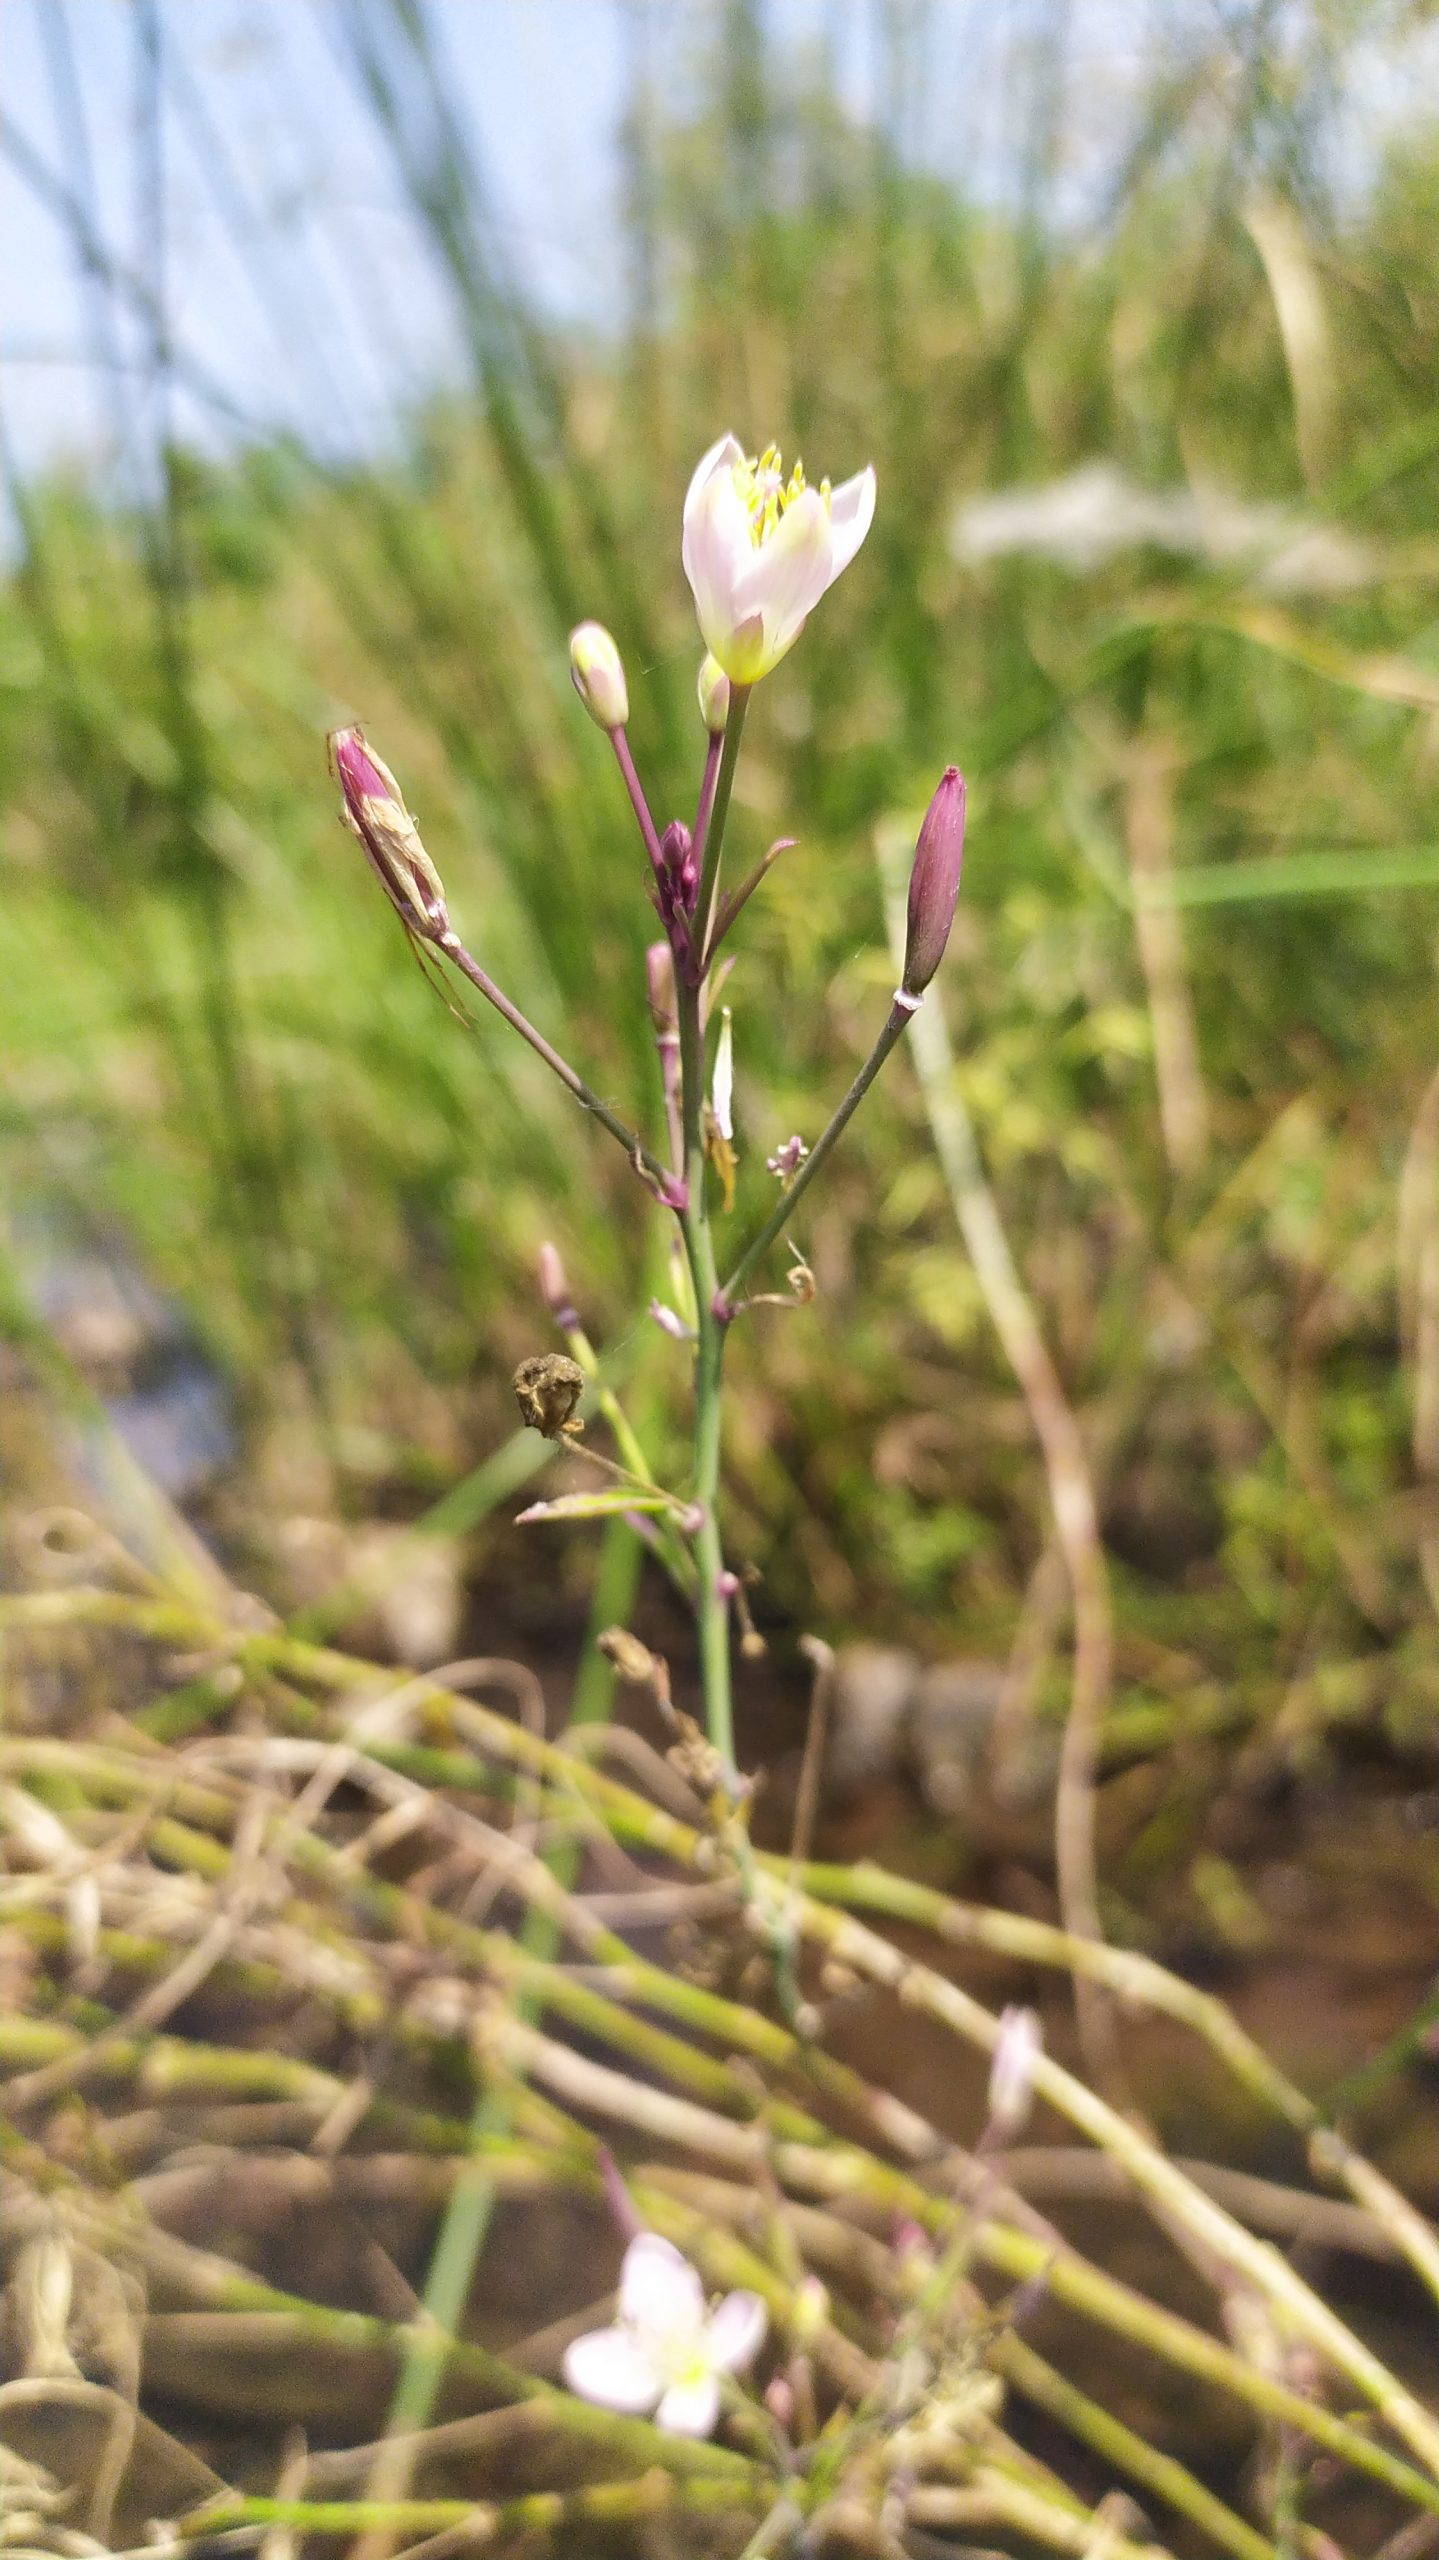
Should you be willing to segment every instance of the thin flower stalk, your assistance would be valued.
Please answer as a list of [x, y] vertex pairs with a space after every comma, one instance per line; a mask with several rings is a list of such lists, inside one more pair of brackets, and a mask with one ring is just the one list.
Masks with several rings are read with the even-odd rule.
[[437, 938], [436, 945], [562, 1081], [578, 1102], [617, 1140], [636, 1169], [642, 1171], [661, 1200], [674, 1206], [674, 1177], [600, 1096], [596, 1094], [544, 1036], [522, 1014], [450, 928]]
[[748, 1272], [783, 1232], [800, 1199], [825, 1162], [897, 1044], [907, 1030], [919, 1000], [898, 995], [868, 1057], [826, 1127], [776, 1205], [727, 1274], [715, 1301], [720, 1321], [726, 1325], [740, 1309], [739, 1291]]

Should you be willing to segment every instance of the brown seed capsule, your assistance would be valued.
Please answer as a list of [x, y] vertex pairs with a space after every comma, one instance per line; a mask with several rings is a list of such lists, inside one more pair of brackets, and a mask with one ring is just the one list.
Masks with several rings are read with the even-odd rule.
[[520, 1363], [513, 1375], [513, 1386], [522, 1421], [550, 1441], [580, 1434], [584, 1423], [571, 1418], [585, 1388], [585, 1373], [574, 1360], [560, 1353], [537, 1354]]

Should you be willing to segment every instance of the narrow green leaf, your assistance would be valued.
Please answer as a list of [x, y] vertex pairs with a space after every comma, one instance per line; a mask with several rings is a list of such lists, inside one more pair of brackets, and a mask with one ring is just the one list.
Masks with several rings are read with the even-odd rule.
[[673, 1510], [676, 1506], [670, 1496], [662, 1493], [647, 1493], [616, 1488], [587, 1493], [574, 1493], [535, 1503], [517, 1516], [517, 1525], [548, 1521], [606, 1518], [633, 1512], [660, 1513]]
[[1186, 868], [1140, 892], [1136, 904], [1199, 907], [1284, 897], [1356, 895], [1415, 887], [1439, 887], [1439, 844], [1358, 851], [1310, 850]]

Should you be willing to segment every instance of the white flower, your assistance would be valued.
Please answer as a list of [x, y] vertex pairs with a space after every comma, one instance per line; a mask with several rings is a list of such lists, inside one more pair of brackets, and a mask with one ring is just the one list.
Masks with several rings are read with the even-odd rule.
[[704, 638], [715, 660], [732, 682], [748, 686], [773, 669], [797, 639], [808, 615], [858, 550], [873, 519], [877, 483], [872, 465], [832, 492], [828, 481], [809, 489], [799, 465], [786, 484], [777, 450], [771, 446], [759, 460], [747, 459], [734, 435], [726, 433], [704, 456], [693, 475], [684, 506], [682, 556]]
[[747, 2291], [731, 2292], [709, 2313], [699, 2275], [677, 2249], [657, 2234], [642, 2232], [629, 2244], [622, 2266], [616, 2326], [581, 2336], [565, 2352], [563, 2371], [568, 2388], [593, 2403], [625, 2414], [655, 2414], [658, 2425], [669, 2433], [707, 2438], [717, 2422], [721, 2398], [719, 2377], [747, 2368], [763, 2341], [768, 2317], [759, 2296]]

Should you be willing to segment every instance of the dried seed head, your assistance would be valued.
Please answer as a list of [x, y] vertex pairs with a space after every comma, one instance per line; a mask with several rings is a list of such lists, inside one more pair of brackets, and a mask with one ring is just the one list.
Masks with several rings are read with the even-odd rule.
[[330, 765], [343, 793], [343, 820], [361, 844], [391, 902], [409, 930], [431, 941], [439, 941], [450, 931], [444, 889], [391, 773], [366, 742], [358, 726], [331, 732], [327, 742]]
[[572, 1419], [585, 1387], [585, 1373], [577, 1363], [566, 1355], [547, 1353], [532, 1356], [519, 1364], [513, 1375], [513, 1386], [522, 1421], [551, 1441], [579, 1434], [584, 1424]]
[[625, 726], [629, 714], [626, 678], [617, 645], [608, 631], [597, 622], [589, 621], [577, 626], [570, 636], [569, 649], [572, 680], [578, 696], [597, 726], [608, 733]]

